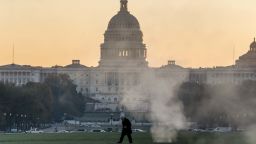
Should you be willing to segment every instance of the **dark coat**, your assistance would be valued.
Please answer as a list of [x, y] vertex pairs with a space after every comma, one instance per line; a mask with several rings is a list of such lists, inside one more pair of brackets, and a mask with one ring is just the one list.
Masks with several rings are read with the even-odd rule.
[[126, 118], [125, 117], [123, 121], [122, 119], [122, 132], [124, 133], [131, 134], [132, 132], [132, 127], [131, 129], [132, 126], [130, 120]]

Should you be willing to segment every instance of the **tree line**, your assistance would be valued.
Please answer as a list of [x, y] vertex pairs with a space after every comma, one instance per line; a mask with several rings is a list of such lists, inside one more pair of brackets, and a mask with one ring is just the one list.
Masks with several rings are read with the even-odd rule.
[[189, 121], [198, 123], [200, 127], [205, 128], [220, 126], [245, 127], [255, 124], [256, 118], [256, 114], [255, 110], [256, 106], [256, 81], [244, 81], [243, 83], [237, 84], [218, 84], [214, 85], [202, 84], [188, 82], [184, 83], [179, 87], [177, 91], [177, 95], [183, 104], [184, 110], [185, 115]]
[[34, 83], [30, 82], [25, 85], [18, 87], [12, 84], [6, 84], [0, 83], [0, 127], [3, 131], [3, 129], [14, 127], [21, 127], [22, 129], [26, 129], [32, 126], [35, 126], [40, 123], [46, 123], [57, 122], [62, 121], [64, 117], [69, 118], [82, 116], [84, 109], [84, 97], [81, 93], [77, 93], [76, 89], [76, 85], [73, 84], [71, 79], [67, 75], [61, 74], [59, 75], [51, 75], [45, 79], [44, 83]]

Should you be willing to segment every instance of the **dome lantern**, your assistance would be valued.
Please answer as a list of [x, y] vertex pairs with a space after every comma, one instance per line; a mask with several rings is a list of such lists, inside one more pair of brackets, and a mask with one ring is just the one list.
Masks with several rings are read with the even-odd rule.
[[120, 3], [121, 1], [121, 6], [120, 11], [127, 11], [128, 10], [127, 5], [128, 1], [126, 0], [121, 0]]

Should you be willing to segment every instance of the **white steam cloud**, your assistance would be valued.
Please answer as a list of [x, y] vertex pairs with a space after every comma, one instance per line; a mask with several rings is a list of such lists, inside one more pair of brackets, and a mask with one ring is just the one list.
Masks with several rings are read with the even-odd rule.
[[250, 127], [246, 133], [247, 142], [250, 144], [255, 144], [256, 140], [256, 125], [254, 125]]
[[153, 138], [155, 142], [172, 142], [176, 138], [177, 130], [184, 129], [186, 126], [186, 119], [183, 113], [183, 107], [181, 103], [176, 96], [176, 91], [180, 84], [186, 80], [187, 76], [175, 77], [171, 78], [169, 77], [167, 78], [159, 76], [152, 72], [144, 72], [139, 85], [134, 86], [126, 91], [124, 95], [123, 99], [121, 103], [131, 112], [135, 110], [140, 110], [144, 111], [148, 110], [148, 117], [151, 121], [153, 125], [151, 131]]
[[[131, 112], [140, 110], [144, 112], [147, 111], [148, 118], [152, 123], [151, 132], [155, 142], [173, 142], [177, 135], [177, 131], [188, 127], [187, 122], [182, 103], [177, 96], [177, 93], [182, 83], [187, 82], [188, 74], [184, 70], [182, 74], [176, 72], [177, 76], [168, 71], [166, 76], [158, 72], [152, 70], [147, 72], [142, 72], [140, 79], [140, 83], [129, 88], [125, 92], [121, 104], [125, 106], [129, 112]], [[255, 91], [256, 93], [255, 87], [251, 83], [231, 84], [224, 84], [210, 85], [205, 85], [204, 91], [207, 93], [203, 94], [204, 98], [200, 103], [196, 104], [197, 110], [193, 115], [198, 118], [206, 118], [217, 112], [222, 115], [212, 115], [211, 119], [223, 120], [227, 122], [227, 126], [240, 129], [245, 129], [244, 135], [250, 144], [255, 144], [256, 127], [255, 124], [256, 117], [255, 110], [256, 106]]]

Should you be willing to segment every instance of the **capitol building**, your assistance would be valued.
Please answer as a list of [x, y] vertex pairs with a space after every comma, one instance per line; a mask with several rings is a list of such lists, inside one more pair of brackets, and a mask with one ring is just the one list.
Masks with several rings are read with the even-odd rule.
[[131, 87], [140, 83], [141, 71], [151, 71], [167, 78], [174, 77], [184, 77], [187, 75], [187, 81], [205, 84], [239, 84], [246, 80], [256, 80], [256, 44], [255, 39], [251, 44], [248, 52], [237, 60], [235, 65], [225, 67], [203, 68], [194, 69], [192, 68], [185, 68], [176, 64], [174, 60], [170, 60], [166, 65], [158, 68], [152, 68], [148, 66], [147, 57], [147, 48], [143, 41], [143, 34], [140, 28], [140, 24], [136, 17], [131, 14], [128, 10], [128, 0], [120, 0], [120, 10], [110, 21], [104, 35], [104, 42], [100, 45], [101, 55], [98, 67], [88, 67], [81, 64], [79, 60], [73, 60], [71, 64], [66, 66], [41, 67], [37, 67], [26, 65], [9, 64], [9, 65], [0, 66], [0, 82], [5, 84], [10, 83], [21, 86], [29, 82], [43, 82], [46, 77], [52, 74], [65, 74], [69, 75], [71, 79], [77, 86], [77, 91], [97, 101], [97, 102], [84, 104], [87, 106], [86, 110], [97, 111], [108, 109], [112, 111], [117, 111], [121, 108], [119, 104], [121, 100], [123, 92]]

